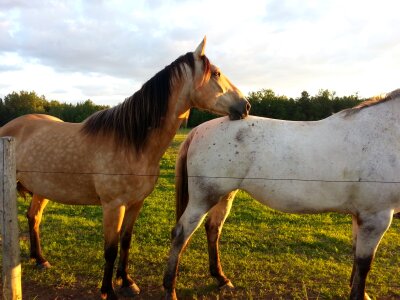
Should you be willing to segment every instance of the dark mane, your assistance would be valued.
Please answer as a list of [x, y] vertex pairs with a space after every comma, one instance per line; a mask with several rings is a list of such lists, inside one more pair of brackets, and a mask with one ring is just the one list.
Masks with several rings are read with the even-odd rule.
[[368, 100], [367, 100], [352, 108], [347, 109], [342, 111], [345, 113], [345, 117], [347, 117], [356, 113], [365, 108], [377, 105], [386, 102], [390, 100], [395, 99], [400, 97], [400, 89], [398, 89], [393, 91], [382, 96], [383, 95], [373, 97]]
[[[185, 71], [184, 64], [188, 65], [194, 77], [195, 71], [195, 64], [193, 52], [189, 52], [181, 56], [150, 79], [140, 89], [117, 106], [97, 112], [87, 118], [84, 122], [82, 130], [83, 133], [90, 136], [107, 135], [114, 135], [115, 141], [117, 147], [135, 147], [139, 152], [145, 145], [151, 129], [160, 127], [163, 118], [166, 114], [168, 109], [168, 103], [171, 92], [174, 79], [181, 79]], [[210, 63], [206, 56], [202, 56], [204, 74], [210, 73]]]

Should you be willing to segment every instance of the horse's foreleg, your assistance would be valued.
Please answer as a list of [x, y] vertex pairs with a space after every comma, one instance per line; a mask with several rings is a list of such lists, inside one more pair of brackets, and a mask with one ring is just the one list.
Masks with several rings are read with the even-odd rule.
[[171, 236], [172, 240], [172, 244], [167, 265], [167, 268], [164, 274], [163, 285], [166, 292], [165, 299], [177, 299], [175, 290], [176, 286], [176, 279], [178, 270], [178, 266], [181, 254], [194, 231], [197, 229], [204, 218], [207, 211], [208, 211], [208, 207], [196, 208], [191, 207], [190, 202], [184, 213], [172, 231]]
[[101, 289], [101, 297], [108, 300], [113, 299], [118, 299], [113, 289], [112, 280], [114, 264], [118, 251], [118, 246], [119, 236], [125, 211], [125, 206], [118, 206], [111, 202], [112, 203], [103, 204], [103, 221], [104, 241], [105, 239], [104, 248], [104, 253], [105, 263], [104, 272]]
[[138, 216], [140, 211], [144, 201], [142, 201], [133, 205], [126, 210], [121, 230], [120, 241], [120, 254], [117, 272], [116, 276], [118, 280], [122, 280], [120, 293], [125, 296], [132, 297], [140, 293], [140, 289], [139, 288], [134, 281], [128, 274], [128, 264], [129, 252], [132, 236], [133, 226]]
[[28, 220], [29, 227], [30, 241], [30, 258], [35, 259], [38, 267], [43, 268], [49, 268], [50, 264], [42, 255], [40, 241], [40, 233], [39, 229], [43, 211], [48, 202], [48, 200], [40, 196], [33, 194], [29, 209], [26, 215]]
[[366, 279], [372, 263], [376, 250], [383, 235], [391, 223], [393, 211], [389, 210], [373, 214], [361, 214], [357, 216], [357, 221], [358, 227], [355, 256], [355, 268], [351, 290], [350, 299], [355, 300], [359, 300], [370, 299], [365, 291]]
[[211, 275], [216, 278], [219, 288], [232, 288], [234, 287], [230, 280], [226, 277], [222, 270], [219, 254], [219, 241], [223, 225], [230, 211], [232, 204], [232, 202], [237, 192], [238, 191], [234, 191], [221, 199], [210, 211], [205, 226], [207, 236], [209, 259], [209, 266]]

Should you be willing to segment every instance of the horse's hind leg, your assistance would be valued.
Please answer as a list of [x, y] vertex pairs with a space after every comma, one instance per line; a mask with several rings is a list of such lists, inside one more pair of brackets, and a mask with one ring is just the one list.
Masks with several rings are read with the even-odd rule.
[[33, 194], [29, 209], [26, 215], [28, 220], [29, 227], [30, 241], [30, 258], [35, 259], [38, 267], [45, 268], [49, 268], [50, 266], [49, 262], [42, 256], [40, 242], [40, 236], [39, 229], [43, 211], [48, 202], [48, 200], [43, 197]]
[[370, 299], [365, 292], [366, 280], [369, 271], [377, 248], [382, 237], [390, 225], [392, 218], [393, 211], [389, 210], [371, 214], [361, 214], [356, 217], [358, 228], [356, 237], [355, 266], [353, 272], [353, 279], [351, 287], [351, 291], [350, 300], [359, 300]]
[[199, 227], [211, 205], [200, 201], [194, 205], [190, 200], [189, 203], [185, 211], [171, 233], [172, 240], [172, 244], [167, 265], [167, 268], [164, 274], [163, 285], [166, 292], [165, 299], [176, 299], [175, 286], [176, 288], [176, 279], [178, 270], [178, 266], [181, 254], [194, 231]]
[[357, 241], [358, 223], [357, 216], [353, 215], [352, 218], [352, 242], [353, 260], [353, 265], [351, 274], [350, 279], [350, 287], [352, 287], [353, 280], [356, 269], [356, 245]]
[[222, 270], [219, 254], [219, 241], [223, 225], [230, 211], [232, 204], [232, 202], [237, 192], [238, 191], [234, 191], [223, 197], [221, 199], [209, 212], [207, 220], [205, 225], [207, 236], [209, 259], [209, 266], [211, 275], [217, 280], [219, 288], [233, 288], [231, 281], [226, 277]]
[[120, 254], [116, 277], [122, 282], [121, 285], [120, 293], [124, 296], [132, 297], [140, 293], [140, 289], [139, 288], [134, 281], [128, 274], [128, 260], [133, 228], [133, 226], [138, 216], [140, 211], [144, 201], [142, 201], [133, 205], [126, 210], [121, 230], [120, 241]]

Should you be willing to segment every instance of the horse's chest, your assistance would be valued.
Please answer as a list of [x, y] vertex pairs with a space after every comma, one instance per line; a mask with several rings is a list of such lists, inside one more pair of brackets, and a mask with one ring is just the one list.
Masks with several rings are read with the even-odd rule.
[[150, 194], [153, 190], [157, 181], [158, 175], [158, 170], [153, 170], [153, 172], [148, 171], [122, 172], [119, 174], [114, 174], [109, 176], [103, 175], [96, 176], [95, 181], [96, 189], [100, 199], [105, 200], [105, 201], [118, 198], [124, 202], [141, 201]]

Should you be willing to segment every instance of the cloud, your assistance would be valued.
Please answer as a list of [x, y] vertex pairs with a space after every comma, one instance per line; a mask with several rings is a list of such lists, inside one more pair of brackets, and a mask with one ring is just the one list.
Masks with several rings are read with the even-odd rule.
[[[154, 69], [153, 65], [170, 63], [162, 58], [170, 56], [169, 48], [164, 46], [165, 38], [157, 35], [161, 27], [144, 18], [138, 18], [132, 19], [129, 12], [119, 11], [105, 1], [99, 5], [89, 5], [85, 1], [83, 7], [77, 2], [69, 2], [67, 6], [60, 2], [45, 3], [25, 10], [19, 10], [2, 30], [7, 38], [0, 46], [3, 51], [12, 49], [22, 57], [32, 62], [40, 63], [51, 67], [60, 72], [94, 72], [113, 75], [119, 77], [135, 76], [140, 77], [147, 75]], [[10, 31], [14, 32], [11, 37]]]
[[[219, 22], [226, 22], [226, 16], [219, 16], [218, 9], [210, 10], [215, 17], [204, 18], [204, 14], [209, 14], [208, 9], [204, 8], [202, 3], [196, 4], [190, 1], [183, 2], [177, 1], [152, 1], [148, 3], [142, 0], [133, 5], [124, 5], [123, 10], [114, 2], [83, 2], [69, 1], [68, 5], [61, 2], [40, 2], [28, 9], [22, 9], [23, 3], [12, 7], [14, 16], [9, 21], [11, 25], [3, 31], [10, 36], [9, 32], [14, 31], [13, 37], [3, 43], [0, 47], [3, 51], [12, 48], [22, 57], [28, 60], [50, 66], [56, 70], [63, 72], [95, 72], [114, 75], [123, 78], [129, 76], [139, 77], [148, 76], [169, 63], [178, 56], [192, 50], [204, 35], [210, 32], [217, 36], [217, 42], [227, 39], [219, 31], [223, 32], [223, 26], [219, 28]], [[233, 15], [229, 18], [234, 20], [241, 27], [240, 15]]]
[[[40, 93], [66, 97], [106, 101], [107, 97], [114, 102], [130, 94], [158, 71], [182, 54], [193, 51], [204, 35], [208, 36], [207, 55], [244, 93], [264, 88], [271, 88], [281, 95], [296, 96], [304, 89], [330, 88], [345, 93], [360, 91], [367, 96], [397, 84], [392, 78], [400, 66], [400, 47], [397, 2], [386, 0], [376, 2], [335, 0], [335, 1], [264, 0], [244, 1], [236, 3], [227, 0], [183, 1], [174, 0], [130, 1], [115, 0], [109, 1], [73, 1], [5, 0], [0, 2], [0, 81], [9, 83], [9, 89], [41, 89]], [[1, 88], [0, 93], [7, 93], [7, 88]], [[61, 90], [72, 92], [62, 95]], [[387, 74], [384, 80], [380, 73]]]

